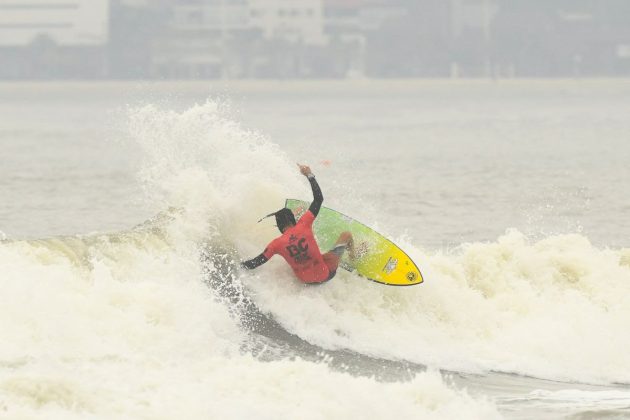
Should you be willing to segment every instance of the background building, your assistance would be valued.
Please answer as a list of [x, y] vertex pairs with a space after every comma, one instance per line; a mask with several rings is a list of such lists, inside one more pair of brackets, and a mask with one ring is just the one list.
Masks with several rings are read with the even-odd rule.
[[0, 78], [115, 78], [119, 79], [260, 78], [435, 77], [535, 77], [618, 76], [630, 74], [630, 1], [626, 0], [89, 0], [0, 0]]
[[109, 40], [109, 0], [99, 0], [82, 1], [76, 0], [35, 0], [26, 2], [15, 0], [0, 0], [0, 76], [7, 78], [40, 77], [50, 78], [65, 77], [103, 77], [107, 75], [106, 47]]

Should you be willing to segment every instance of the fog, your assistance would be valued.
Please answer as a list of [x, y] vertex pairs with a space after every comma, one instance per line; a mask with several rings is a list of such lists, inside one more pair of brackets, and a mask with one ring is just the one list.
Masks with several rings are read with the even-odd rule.
[[630, 3], [626, 0], [173, 0], [64, 0], [36, 0], [30, 1], [0, 0], [0, 79], [201, 79], [412, 78], [614, 77], [630, 75]]

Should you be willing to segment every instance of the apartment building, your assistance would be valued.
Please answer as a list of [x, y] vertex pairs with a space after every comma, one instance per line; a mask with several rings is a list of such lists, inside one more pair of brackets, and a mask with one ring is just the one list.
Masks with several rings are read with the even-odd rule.
[[39, 78], [73, 76], [81, 74], [91, 77], [102, 77], [106, 71], [106, 50], [109, 34], [109, 0], [92, 0], [88, 1], [70, 0], [0, 0], [0, 56], [4, 64], [0, 67], [0, 77], [9, 78]]
[[326, 41], [323, 30], [323, 15], [322, 0], [249, 0], [250, 18], [250, 24], [254, 27], [260, 29], [265, 39], [282, 39], [290, 42], [311, 45], [323, 45]]
[[72, 0], [0, 0], [0, 46], [27, 46], [33, 43], [38, 38], [45, 37], [59, 46], [87, 46], [104, 45], [108, 42], [109, 19], [108, 10], [109, 0], [92, 0], [88, 1]]
[[322, 10], [321, 0], [173, 0], [168, 6], [170, 13], [163, 32], [153, 44], [152, 74], [157, 77], [250, 77], [276, 73], [301, 73], [304, 67], [299, 56], [303, 56], [304, 50], [314, 46], [323, 46], [326, 40], [323, 33]]

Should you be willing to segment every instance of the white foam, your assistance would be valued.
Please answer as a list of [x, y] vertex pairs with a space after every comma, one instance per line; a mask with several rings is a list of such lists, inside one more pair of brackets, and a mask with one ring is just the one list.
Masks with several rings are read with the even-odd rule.
[[617, 251], [596, 249], [581, 235], [554, 236], [532, 244], [517, 231], [510, 231], [496, 242], [468, 244], [451, 255], [428, 254], [407, 245], [411, 255], [424, 268], [425, 284], [409, 288], [391, 288], [367, 282], [346, 273], [337, 276], [334, 281], [320, 288], [305, 288], [288, 279], [279, 265], [273, 274], [261, 274], [247, 282], [256, 291], [258, 301], [291, 330], [311, 341], [327, 347], [344, 347], [385, 358], [409, 360], [450, 369], [476, 372], [492, 370], [512, 372], [544, 378], [593, 382], [629, 382], [630, 358], [625, 350], [630, 344], [630, 308], [624, 303], [630, 288], [630, 270]]
[[437, 373], [420, 374], [409, 383], [382, 384], [374, 380], [333, 372], [324, 364], [288, 360], [266, 363], [238, 351], [244, 336], [227, 313], [227, 308], [214, 301], [200, 279], [197, 265], [186, 250], [145, 246], [165, 243], [153, 240], [139, 248], [131, 239], [119, 243], [120, 237], [94, 238], [9, 243], [0, 246], [0, 261], [4, 267], [0, 325], [0, 412], [11, 418], [209, 418], [289, 418], [322, 419], [355, 416], [386, 419], [396, 415], [406, 418], [500, 418], [491, 402], [473, 398], [448, 386]]
[[[235, 242], [245, 251], [257, 249], [270, 235], [265, 229], [255, 230], [257, 216], [279, 207], [289, 190], [309, 192], [294, 166], [275, 146], [225, 120], [211, 103], [178, 113], [147, 107], [133, 112], [130, 131], [145, 148], [147, 160], [142, 175], [150, 200], [161, 210], [168, 205], [176, 208], [143, 228], [117, 235], [100, 235], [0, 244], [1, 283], [0, 308], [0, 417], [60, 419], [83, 418], [297, 418], [312, 419], [360, 417], [381, 418], [499, 418], [492, 403], [472, 397], [446, 383], [438, 373], [422, 373], [410, 382], [384, 384], [370, 378], [359, 378], [330, 370], [327, 365], [295, 360], [261, 362], [240, 350], [246, 336], [225, 306], [215, 301], [202, 280], [198, 246], [203, 239]], [[287, 275], [276, 284], [286, 283], [286, 292], [297, 288]], [[313, 309], [321, 305], [327, 295], [313, 296]], [[259, 271], [270, 285], [269, 272]]]

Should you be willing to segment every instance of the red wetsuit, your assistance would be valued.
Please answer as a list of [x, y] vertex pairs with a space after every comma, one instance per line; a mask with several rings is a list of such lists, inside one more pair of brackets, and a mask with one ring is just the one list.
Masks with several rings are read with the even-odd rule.
[[281, 255], [291, 267], [298, 278], [305, 283], [314, 283], [328, 280], [331, 273], [329, 268], [324, 260], [314, 237], [312, 230], [312, 224], [316, 216], [309, 210], [300, 218], [296, 225], [289, 228], [279, 237], [275, 239], [268, 245], [263, 254], [268, 259], [277, 254]]
[[304, 283], [320, 283], [331, 279], [335, 275], [344, 247], [326, 253], [322, 255], [312, 232], [312, 225], [320, 209], [323, 199], [321, 191], [313, 175], [309, 175], [308, 178], [313, 191], [314, 200], [308, 210], [295, 225], [287, 228], [282, 235], [271, 242], [263, 253], [250, 260], [242, 262], [243, 268], [253, 269], [267, 262], [273, 255], [278, 254], [282, 256], [292, 268], [296, 276]]

